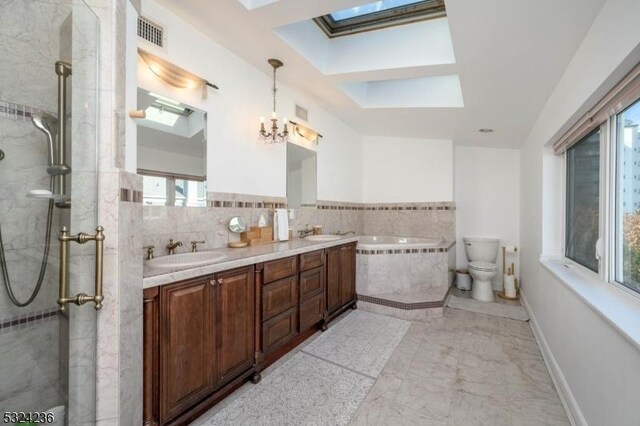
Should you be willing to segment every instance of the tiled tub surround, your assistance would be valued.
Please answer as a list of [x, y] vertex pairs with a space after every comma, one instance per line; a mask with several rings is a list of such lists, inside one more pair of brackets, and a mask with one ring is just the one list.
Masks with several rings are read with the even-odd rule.
[[297, 238], [291, 241], [236, 249], [228, 248], [223, 248], [216, 250], [225, 254], [226, 258], [218, 262], [197, 267], [182, 268], [171, 271], [163, 269], [144, 267], [144, 288], [150, 288], [192, 278], [254, 264], [278, 259], [357, 241], [357, 237], [350, 236], [328, 242], [312, 242]]
[[455, 264], [455, 240], [441, 240], [437, 242], [426, 242], [422, 244], [366, 244], [366, 235], [358, 246], [356, 253], [356, 287], [360, 307], [364, 310], [411, 320], [419, 320], [442, 315], [445, 300], [454, 278]]
[[375, 204], [369, 204], [363, 212], [363, 233], [367, 235], [385, 235], [436, 238], [443, 238], [447, 240], [455, 240], [455, 204], [451, 202], [429, 202], [431, 203]]

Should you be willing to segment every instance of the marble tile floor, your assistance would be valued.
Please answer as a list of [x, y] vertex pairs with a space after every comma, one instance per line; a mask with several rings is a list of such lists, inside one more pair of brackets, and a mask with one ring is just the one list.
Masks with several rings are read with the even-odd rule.
[[447, 308], [443, 318], [433, 319], [427, 323], [414, 322], [373, 386], [350, 424], [359, 426], [380, 425], [492, 425], [532, 426], [537, 425], [570, 425], [528, 323], [515, 320]]
[[[304, 353], [304, 349], [322, 337], [320, 333], [265, 371], [262, 384], [278, 383], [283, 390], [272, 388], [271, 393], [280, 393], [269, 407], [259, 418], [234, 418], [226, 414], [215, 416], [233, 404], [237, 407], [255, 406], [255, 401], [246, 397], [254, 386], [248, 383], [193, 424], [200, 425], [286, 424], [297, 425], [375, 425], [515, 425], [570, 425], [528, 323], [505, 318], [446, 308], [443, 317], [423, 322], [413, 322], [381, 372], [375, 380], [344, 368], [338, 376], [335, 364], [319, 366], [316, 357], [310, 380], [283, 382], [281, 371], [307, 371], [303, 366], [311, 355]], [[286, 401], [292, 397], [292, 388], [302, 392], [322, 381], [318, 398], [333, 409], [323, 409], [308, 405], [295, 419], [288, 412], [295, 409]], [[354, 407], [356, 398], [362, 400], [356, 412]], [[338, 321], [343, 321], [356, 312], [351, 312]], [[315, 409], [318, 416], [307, 415]]]
[[447, 303], [448, 307], [484, 314], [491, 315], [523, 321], [528, 321], [528, 316], [521, 304], [519, 300], [508, 300], [499, 297], [497, 292], [495, 292], [495, 298], [494, 302], [485, 302], [476, 300], [471, 297], [471, 291], [464, 291], [457, 288], [453, 287]]

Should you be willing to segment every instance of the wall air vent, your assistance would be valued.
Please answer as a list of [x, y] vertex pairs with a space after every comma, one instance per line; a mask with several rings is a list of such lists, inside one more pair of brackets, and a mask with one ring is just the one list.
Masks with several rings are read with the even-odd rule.
[[137, 33], [139, 37], [148, 42], [160, 48], [164, 48], [164, 28], [160, 25], [143, 16], [138, 16], [138, 22]]
[[296, 104], [295, 107], [295, 113], [296, 117], [303, 121], [308, 122], [308, 110]]

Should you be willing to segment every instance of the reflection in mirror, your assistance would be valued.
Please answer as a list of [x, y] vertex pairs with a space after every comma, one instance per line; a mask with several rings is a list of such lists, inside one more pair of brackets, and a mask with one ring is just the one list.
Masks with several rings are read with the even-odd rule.
[[144, 205], [169, 206], [189, 206], [202, 207], [206, 206], [206, 113], [189, 106], [157, 94], [138, 88], [138, 108], [145, 111], [146, 118], [137, 120], [137, 162], [138, 174], [143, 175], [143, 201]]
[[229, 230], [232, 232], [236, 233], [240, 233], [245, 232], [247, 228], [246, 225], [246, 221], [241, 217], [238, 216], [231, 218], [229, 224]]
[[317, 161], [316, 152], [291, 143], [287, 143], [287, 201], [290, 208], [309, 207], [314, 207], [317, 202]]

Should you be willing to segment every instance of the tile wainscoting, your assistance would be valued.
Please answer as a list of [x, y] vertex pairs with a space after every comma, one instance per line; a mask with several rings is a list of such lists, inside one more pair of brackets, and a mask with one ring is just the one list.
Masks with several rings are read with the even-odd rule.
[[[325, 233], [353, 231], [358, 235], [367, 234], [430, 237], [443, 238], [449, 240], [455, 239], [455, 205], [451, 202], [369, 204], [319, 200], [317, 206], [294, 209], [294, 218], [290, 220], [290, 226], [296, 234], [307, 226], [322, 225]], [[208, 208], [198, 208], [143, 206], [144, 222], [143, 236], [145, 245], [154, 245], [158, 256], [167, 254], [165, 247], [170, 238], [182, 242], [183, 246], [180, 251], [189, 250], [189, 241], [204, 240], [203, 250], [224, 247], [230, 242], [239, 240], [239, 235], [229, 232], [227, 225], [230, 219], [235, 216], [243, 217], [249, 225], [257, 225], [260, 215], [264, 214], [269, 224], [272, 222], [272, 208], [287, 208], [287, 198], [240, 194], [209, 192], [208, 197]], [[146, 255], [140, 247], [140, 257]]]

